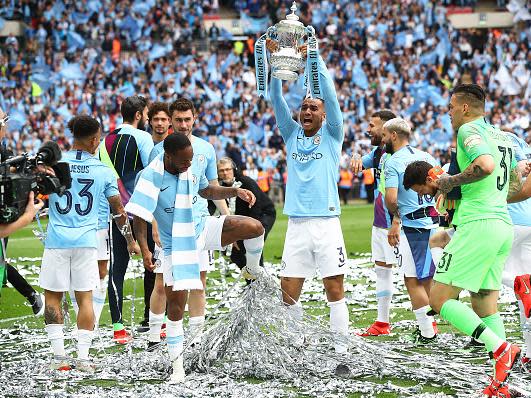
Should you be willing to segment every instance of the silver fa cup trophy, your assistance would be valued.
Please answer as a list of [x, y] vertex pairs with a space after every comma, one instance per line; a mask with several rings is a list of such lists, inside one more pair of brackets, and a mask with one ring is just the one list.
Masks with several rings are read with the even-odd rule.
[[267, 83], [268, 61], [266, 55], [266, 48], [265, 43], [266, 39], [273, 39], [277, 44], [276, 51], [271, 52], [269, 59], [272, 76], [278, 79], [292, 81], [298, 80], [299, 75], [299, 71], [303, 69], [307, 63], [301, 52], [301, 46], [308, 43], [308, 50], [312, 43], [316, 48], [315, 29], [311, 26], [305, 26], [294, 12], [298, 9], [295, 1], [291, 8], [292, 13], [287, 15], [285, 20], [282, 20], [273, 26], [268, 28], [266, 34], [259, 38], [255, 45], [255, 60], [257, 83], [257, 90], [260, 96], [264, 96], [267, 89]]

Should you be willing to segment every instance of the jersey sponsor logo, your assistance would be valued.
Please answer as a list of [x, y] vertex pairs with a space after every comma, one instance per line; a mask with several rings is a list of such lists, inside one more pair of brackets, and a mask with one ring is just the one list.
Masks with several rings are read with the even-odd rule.
[[482, 140], [481, 136], [478, 134], [473, 134], [469, 136], [464, 140], [464, 144], [465, 148], [469, 149], [473, 147], [477, 146], [481, 144]]
[[198, 199], [197, 195], [194, 195], [192, 202], [192, 204], [195, 204], [196, 203]]
[[164, 208], [164, 211], [169, 214], [172, 214], [174, 212], [174, 208], [172, 207], [166, 207], [168, 208]]
[[89, 173], [90, 171], [90, 166], [88, 165], [84, 165], [70, 164], [70, 172], [73, 173]]
[[292, 159], [297, 161], [300, 163], [306, 163], [314, 160], [318, 160], [323, 158], [323, 154], [321, 153], [315, 153], [305, 154], [293, 152], [292, 155]]

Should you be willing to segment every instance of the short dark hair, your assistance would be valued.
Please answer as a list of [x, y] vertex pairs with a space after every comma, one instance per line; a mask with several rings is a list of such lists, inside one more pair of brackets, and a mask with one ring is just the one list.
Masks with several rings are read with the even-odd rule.
[[135, 116], [137, 111], [138, 112], [142, 113], [147, 106], [148, 106], [148, 102], [146, 98], [138, 95], [134, 95], [126, 98], [122, 103], [120, 109], [122, 117], [125, 122], [130, 122], [134, 121]]
[[194, 105], [192, 101], [186, 98], [178, 98], [178, 99], [171, 103], [169, 107], [170, 117], [170, 119], [174, 112], [174, 111], [183, 112], [188, 111], [186, 110], [191, 110], [193, 115], [195, 116], [196, 114], [196, 110]]
[[96, 134], [101, 127], [99, 122], [94, 118], [90, 116], [84, 115], [78, 115], [69, 120], [68, 127], [76, 139], [84, 139], [92, 136]]
[[382, 109], [384, 110], [377, 111], [372, 114], [371, 117], [377, 117], [381, 119], [384, 122], [388, 121], [397, 117], [393, 112], [387, 109]]
[[404, 175], [403, 184], [405, 189], [408, 190], [414, 185], [421, 185], [425, 184], [428, 174], [429, 170], [433, 168], [431, 164], [425, 161], [414, 161], [407, 166]]
[[483, 88], [476, 84], [461, 84], [456, 86], [451, 95], [455, 95], [468, 103], [472, 106], [478, 108], [484, 108], [485, 104], [486, 94]]
[[185, 134], [178, 133], [174, 133], [167, 136], [163, 142], [164, 151], [171, 154], [175, 154], [176, 152], [186, 148], [192, 145], [191, 142]]
[[153, 102], [150, 106], [148, 112], [148, 118], [151, 120], [157, 113], [162, 112], [166, 113], [169, 118], [171, 118], [171, 116], [169, 110], [168, 104], [164, 102]]

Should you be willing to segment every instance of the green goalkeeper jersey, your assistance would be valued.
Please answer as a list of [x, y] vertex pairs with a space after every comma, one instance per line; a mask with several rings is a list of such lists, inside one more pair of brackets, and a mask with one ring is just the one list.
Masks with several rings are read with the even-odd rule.
[[511, 140], [503, 132], [486, 122], [482, 116], [474, 121], [464, 124], [459, 128], [457, 138], [457, 159], [460, 170], [464, 171], [477, 157], [487, 154], [493, 157], [495, 164], [494, 172], [479, 181], [461, 186], [462, 196], [453, 219], [453, 224], [458, 225], [474, 220], [485, 219], [500, 219], [511, 224], [511, 220], [507, 208], [507, 197], [511, 170], [516, 167], [516, 161]]

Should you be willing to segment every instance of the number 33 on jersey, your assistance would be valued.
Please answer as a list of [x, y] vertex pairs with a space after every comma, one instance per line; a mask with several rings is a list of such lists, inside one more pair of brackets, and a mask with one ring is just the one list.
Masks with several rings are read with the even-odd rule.
[[115, 175], [111, 170], [95, 157], [86, 152], [75, 150], [64, 153], [63, 160], [69, 163], [72, 180], [72, 187], [61, 196], [52, 193], [49, 198], [49, 220], [45, 248], [62, 248], [97, 247], [96, 231], [98, 226], [98, 208], [99, 202], [103, 195], [108, 198], [119, 194]]

